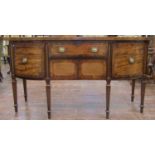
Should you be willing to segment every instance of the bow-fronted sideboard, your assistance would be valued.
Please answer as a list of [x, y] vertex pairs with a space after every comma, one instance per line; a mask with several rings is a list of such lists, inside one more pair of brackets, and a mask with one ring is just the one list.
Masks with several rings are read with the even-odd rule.
[[84, 79], [89, 80], [107, 80], [106, 89], [106, 118], [109, 119], [110, 105], [110, 94], [111, 84], [110, 86], [112, 80], [130, 80], [141, 79], [141, 96], [140, 111], [143, 112], [144, 105], [145, 83], [145, 76], [147, 73], [147, 60], [148, 48], [149, 40], [145, 38], [141, 37], [103, 37], [99, 36], [93, 37], [71, 36], [54, 36], [49, 38], [11, 38], [9, 48], [11, 60], [11, 65], [12, 81], [14, 101], [15, 112], [18, 112], [17, 95], [17, 82], [16, 78], [22, 78], [24, 87], [25, 101], [27, 101], [27, 91], [26, 80], [46, 80], [47, 105], [48, 113], [48, 118], [51, 119], [51, 91], [50, 80], [82, 80]]

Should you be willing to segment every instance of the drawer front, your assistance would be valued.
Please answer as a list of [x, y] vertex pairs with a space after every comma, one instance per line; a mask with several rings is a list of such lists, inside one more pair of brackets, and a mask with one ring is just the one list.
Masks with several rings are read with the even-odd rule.
[[73, 60], [53, 60], [51, 61], [50, 62], [50, 72], [52, 80], [56, 79], [59, 80], [63, 80], [67, 79], [65, 80], [76, 79], [77, 77], [77, 61]]
[[14, 55], [15, 63], [15, 72], [16, 76], [22, 77], [35, 78], [40, 78], [44, 77], [44, 46], [39, 44], [20, 44], [16, 46], [15, 47]]
[[106, 43], [78, 43], [80, 44], [72, 43], [54, 43], [49, 45], [49, 49], [51, 56], [56, 56], [60, 57], [67, 56], [104, 56], [102, 57], [106, 56], [107, 51], [108, 47], [108, 44]]
[[133, 77], [140, 76], [143, 74], [144, 66], [145, 47], [145, 44], [141, 43], [115, 43], [117, 44], [113, 44], [112, 51], [113, 51], [112, 60], [112, 76], [116, 78], [127, 77]]
[[80, 60], [79, 67], [79, 73], [80, 79], [91, 79], [89, 80], [93, 79], [91, 80], [95, 79], [93, 80], [97, 79], [95, 80], [100, 79], [105, 79], [106, 75], [106, 62], [103, 60], [82, 60], [81, 62]]

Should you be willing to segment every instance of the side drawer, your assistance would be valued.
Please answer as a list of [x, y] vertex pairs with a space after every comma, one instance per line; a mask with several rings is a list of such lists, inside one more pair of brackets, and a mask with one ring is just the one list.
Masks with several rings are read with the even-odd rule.
[[44, 44], [25, 43], [18, 43], [20, 44], [15, 44], [14, 53], [15, 71], [16, 76], [22, 77], [25, 78], [43, 78], [45, 74], [44, 69], [44, 50]]

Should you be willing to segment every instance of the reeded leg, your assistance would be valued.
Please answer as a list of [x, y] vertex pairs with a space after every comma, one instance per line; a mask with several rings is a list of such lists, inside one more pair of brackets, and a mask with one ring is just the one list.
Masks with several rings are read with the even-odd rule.
[[23, 79], [23, 83], [24, 93], [25, 102], [27, 102], [27, 83], [26, 79]]
[[135, 80], [136, 79], [132, 80], [132, 89], [131, 98], [131, 102], [134, 102], [134, 98], [135, 86]]
[[143, 113], [144, 105], [144, 101], [145, 93], [145, 89], [146, 85], [144, 80], [141, 80], [141, 99], [140, 112]]
[[12, 80], [12, 87], [13, 91], [14, 105], [15, 111], [17, 114], [18, 110], [17, 97], [17, 82], [15, 78], [13, 79]]
[[46, 80], [46, 89], [47, 99], [47, 103], [48, 115], [48, 119], [51, 119], [51, 91], [50, 80]]
[[111, 88], [110, 81], [107, 81], [106, 90], [106, 119], [109, 119], [110, 109], [110, 92]]

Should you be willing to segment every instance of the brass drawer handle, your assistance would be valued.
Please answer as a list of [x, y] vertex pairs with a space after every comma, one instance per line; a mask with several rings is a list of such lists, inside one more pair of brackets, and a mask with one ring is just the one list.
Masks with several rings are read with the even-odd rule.
[[63, 47], [59, 47], [59, 51], [60, 53], [64, 53], [65, 52], [65, 48]]
[[91, 50], [92, 53], [94, 53], [98, 52], [98, 48], [96, 47], [92, 47]]
[[129, 64], [134, 64], [135, 62], [135, 58], [131, 56], [130, 56], [128, 60]]
[[28, 63], [28, 59], [26, 57], [22, 58], [22, 62], [21, 60], [22, 64], [27, 64]]

